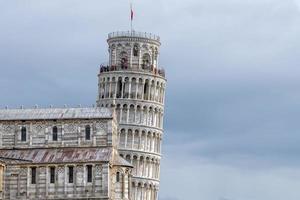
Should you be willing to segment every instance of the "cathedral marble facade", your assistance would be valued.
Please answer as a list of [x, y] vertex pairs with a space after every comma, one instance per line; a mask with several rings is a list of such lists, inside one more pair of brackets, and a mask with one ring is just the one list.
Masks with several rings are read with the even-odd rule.
[[110, 108], [75, 108], [53, 109], [37, 109], [10, 109], [0, 110], [0, 127], [1, 147], [0, 151], [1, 175], [1, 199], [100, 199], [108, 199], [125, 200], [129, 199], [130, 193], [131, 164], [119, 156], [117, 148], [117, 126]]

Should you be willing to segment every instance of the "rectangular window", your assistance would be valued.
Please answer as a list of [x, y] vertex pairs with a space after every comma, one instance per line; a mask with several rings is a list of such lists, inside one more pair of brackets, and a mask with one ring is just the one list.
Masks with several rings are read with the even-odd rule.
[[52, 135], [53, 133], [52, 137], [53, 141], [57, 141], [58, 139], [58, 128], [55, 126], [54, 128], [53, 126]]
[[92, 165], [87, 165], [87, 182], [92, 182]]
[[53, 133], [53, 139], [52, 137], [53, 141], [57, 141], [58, 140], [57, 133]]
[[22, 127], [21, 130], [21, 141], [24, 142], [26, 141], [26, 136], [27, 138], [26, 134], [27, 136], [27, 131], [26, 127]]
[[85, 139], [87, 140], [91, 140], [91, 128], [88, 124], [85, 128]]
[[55, 183], [55, 167], [50, 167], [50, 183]]
[[68, 173], [69, 171], [69, 183], [73, 183], [74, 181], [74, 167], [72, 166], [67, 167], [69, 168]]
[[36, 184], [36, 167], [31, 167], [31, 184]]

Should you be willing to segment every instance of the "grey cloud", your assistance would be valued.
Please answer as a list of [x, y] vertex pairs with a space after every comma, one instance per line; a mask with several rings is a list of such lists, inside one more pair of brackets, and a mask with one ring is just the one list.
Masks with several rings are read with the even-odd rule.
[[[245, 161], [245, 166], [233, 165], [229, 165], [225, 163], [221, 163], [218, 159], [213, 160], [212, 157], [208, 160], [203, 158], [193, 159], [188, 153], [186, 156], [165, 154], [164, 161], [161, 172], [165, 175], [162, 176], [161, 189], [164, 193], [166, 197], [173, 192], [174, 188], [180, 188], [176, 193], [179, 199], [193, 198], [196, 193], [198, 199], [219, 199], [223, 197], [231, 199], [245, 199], [249, 200], [260, 199], [270, 199], [283, 200], [286, 198], [296, 200], [300, 195], [296, 188], [299, 186], [299, 168], [286, 166], [278, 167], [265, 167], [262, 162], [263, 167], [247, 165], [247, 161], [252, 163], [251, 159], [257, 159], [254, 157], [239, 157], [235, 156], [236, 159], [240, 159]], [[188, 145], [181, 146], [181, 151], [185, 151]], [[165, 180], [172, 181], [173, 184], [168, 184]], [[257, 165], [262, 164], [258, 162]]]
[[[291, 0], [284, 1], [276, 0], [200, 0], [176, 0], [152, 1], [134, 1], [136, 18], [133, 25], [136, 29], [156, 33], [162, 37], [161, 59], [160, 64], [167, 70], [168, 84], [164, 141], [162, 166], [160, 200], [202, 199], [211, 200], [227, 199], [238, 200], [264, 200], [268, 199], [285, 200], [294, 200], [299, 199], [299, 170], [298, 154], [300, 153], [298, 132], [299, 128], [298, 116], [300, 112], [299, 77], [300, 27], [300, 2]], [[130, 6], [124, 1], [67, 1], [36, 1], [0, 1], [0, 106], [15, 107], [19, 105], [31, 106], [38, 104], [45, 106], [52, 104], [59, 106], [64, 104], [75, 105], [79, 104], [88, 105], [95, 103], [97, 92], [97, 80], [98, 64], [107, 61], [106, 35], [109, 31], [129, 29], [128, 11]]]

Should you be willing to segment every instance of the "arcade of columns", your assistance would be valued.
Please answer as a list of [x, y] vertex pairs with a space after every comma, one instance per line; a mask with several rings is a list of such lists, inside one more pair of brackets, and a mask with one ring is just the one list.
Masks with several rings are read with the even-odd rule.
[[151, 34], [131, 32], [111, 33], [108, 38], [109, 52], [109, 65], [101, 67], [99, 76], [98, 93], [99, 91], [97, 105], [101, 107], [115, 107], [117, 119], [119, 126], [118, 138], [119, 142], [119, 151], [121, 156], [131, 163], [134, 167], [133, 171], [131, 200], [157, 200], [158, 196], [160, 173], [161, 145], [163, 134], [163, 122], [166, 80], [163, 73], [158, 68], [158, 51], [160, 44], [159, 38]]

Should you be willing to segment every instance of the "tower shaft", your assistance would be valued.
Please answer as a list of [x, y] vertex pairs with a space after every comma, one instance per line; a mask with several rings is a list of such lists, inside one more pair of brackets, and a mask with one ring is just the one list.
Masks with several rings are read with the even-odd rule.
[[160, 42], [159, 37], [151, 34], [134, 32], [118, 32], [109, 34], [108, 40], [109, 50], [109, 63], [100, 67], [97, 105], [100, 107], [108, 107], [115, 106], [117, 120], [119, 124], [118, 137], [120, 155], [130, 162], [134, 167], [132, 180], [131, 200], [157, 200], [160, 176], [161, 145], [163, 133], [163, 124], [165, 92], [166, 82], [164, 70], [158, 68], [158, 62]]

